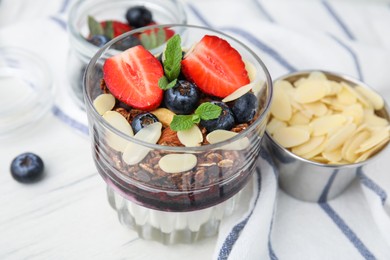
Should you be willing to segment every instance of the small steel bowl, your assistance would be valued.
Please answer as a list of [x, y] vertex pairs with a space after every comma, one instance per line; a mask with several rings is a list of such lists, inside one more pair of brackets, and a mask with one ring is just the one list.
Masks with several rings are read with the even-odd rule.
[[[279, 173], [279, 185], [286, 193], [300, 200], [312, 202], [324, 202], [334, 198], [341, 194], [352, 182], [356, 177], [359, 170], [363, 167], [368, 167], [376, 159], [389, 147], [388, 143], [378, 152], [366, 160], [358, 163], [339, 165], [331, 165], [308, 160], [301, 157], [295, 154], [278, 144], [269, 133], [266, 132], [264, 140], [266, 147], [273, 158], [275, 166]], [[318, 70], [309, 70], [296, 72], [282, 76], [274, 81], [285, 80], [292, 83], [300, 78], [308, 76], [311, 72], [318, 71], [324, 73], [329, 80], [333, 80], [339, 82], [343, 81], [353, 86], [357, 85], [372, 89], [362, 82], [351, 77], [331, 72]], [[385, 101], [384, 109], [375, 112], [376, 114], [390, 121], [389, 112], [389, 108]]]

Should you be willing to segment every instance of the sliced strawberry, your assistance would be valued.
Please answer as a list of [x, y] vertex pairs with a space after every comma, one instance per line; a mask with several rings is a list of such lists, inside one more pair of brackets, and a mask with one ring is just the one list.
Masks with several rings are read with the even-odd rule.
[[[103, 28], [104, 31], [111, 30], [112, 30], [113, 34], [113, 37], [116, 37], [131, 30], [132, 29], [127, 23], [123, 23], [118, 21], [112, 20], [108, 21], [104, 21], [100, 23]], [[112, 28], [106, 28], [108, 23], [112, 25]]]
[[182, 67], [182, 71], [186, 78], [195, 83], [202, 91], [211, 95], [223, 98], [227, 96], [239, 88], [249, 83], [250, 81], [240, 54], [225, 40], [215, 36], [206, 35], [194, 46], [193, 50], [188, 53], [181, 63]]
[[[165, 35], [165, 41], [169, 40], [173, 35], [174, 37], [175, 32], [172, 30], [168, 28], [164, 27], [163, 28]], [[153, 30], [154, 34], [158, 35], [158, 30], [160, 29], [156, 28], [154, 29]], [[148, 35], [150, 35], [152, 32], [152, 30], [147, 30], [144, 32]], [[153, 21], [152, 22], [147, 25], [147, 26], [156, 25], [157, 23]]]
[[119, 100], [132, 107], [143, 110], [153, 110], [159, 106], [163, 97], [163, 92], [158, 85], [158, 80], [164, 75], [162, 66], [158, 60], [148, 51], [143, 46], [139, 45], [127, 50], [121, 53], [111, 57], [106, 60], [103, 66], [103, 76], [106, 84], [111, 93]]

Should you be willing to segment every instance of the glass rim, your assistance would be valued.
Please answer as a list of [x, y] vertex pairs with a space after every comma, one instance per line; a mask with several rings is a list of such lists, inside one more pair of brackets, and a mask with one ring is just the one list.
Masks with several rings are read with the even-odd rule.
[[[273, 83], [270, 74], [263, 61], [252, 50], [239, 40], [220, 31], [206, 27], [194, 25], [170, 24], [164, 25], [155, 25], [139, 28], [118, 36], [110, 41], [100, 49], [98, 51], [89, 62], [83, 78], [83, 91], [87, 113], [93, 116], [94, 120], [107, 129], [126, 140], [149, 148], [154, 149], [176, 152], [201, 152], [219, 148], [245, 137], [245, 136], [252, 131], [266, 119], [270, 106], [273, 94]], [[86, 88], [87, 79], [86, 75], [90, 73], [92, 67], [109, 47], [128, 36], [151, 29], [161, 28], [165, 28], [167, 27], [175, 27], [190, 28], [209, 31], [220, 35], [229, 41], [234, 41], [246, 50], [256, 61], [261, 67], [266, 78], [264, 83], [267, 88], [267, 98], [264, 104], [262, 113], [258, 116], [254, 122], [244, 130], [240, 132], [235, 136], [224, 141], [213, 144], [208, 144], [195, 147], [169, 146], [149, 143], [135, 138], [124, 133], [109, 124], [96, 110], [93, 105], [93, 100], [88, 96]]]
[[[88, 58], [93, 57], [95, 53], [99, 50], [99, 48], [86, 40], [81, 34], [77, 28], [76, 23], [80, 14], [83, 14], [87, 11], [101, 3], [113, 3], [126, 2], [131, 3], [132, 1], [137, 2], [142, 2], [135, 0], [130, 1], [128, 0], [113, 0], [109, 1], [105, 0], [77, 0], [72, 6], [69, 12], [68, 19], [68, 26], [69, 30], [70, 40], [76, 44], [76, 49], [90, 50], [86, 53], [82, 52], [80, 53]], [[177, 14], [180, 20], [177, 24], [187, 24], [187, 17], [184, 9], [184, 5], [181, 0], [170, 0], [174, 2], [178, 12]], [[151, 0], [146, 0], [146, 2], [151, 2]], [[82, 8], [82, 12], [80, 13], [80, 8]], [[137, 29], [133, 29], [132, 31]]]

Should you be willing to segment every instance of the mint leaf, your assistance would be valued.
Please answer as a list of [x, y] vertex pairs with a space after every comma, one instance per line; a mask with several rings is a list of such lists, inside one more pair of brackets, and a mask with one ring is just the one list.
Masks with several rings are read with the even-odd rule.
[[163, 62], [164, 70], [164, 72], [169, 81], [172, 81], [178, 77], [180, 73], [182, 54], [181, 43], [181, 39], [179, 35], [174, 35], [173, 37], [168, 40], [164, 54], [165, 58]]
[[166, 77], [164, 76], [163, 76], [159, 79], [158, 84], [160, 89], [165, 90], [166, 90], [169, 83]]
[[106, 21], [104, 31], [104, 35], [110, 39], [113, 39], [114, 38], [114, 34], [113, 23], [112, 21]]
[[164, 76], [163, 76], [159, 79], [158, 84], [161, 90], [167, 90], [174, 87], [176, 85], [177, 81], [177, 79], [174, 80], [170, 82], [168, 82], [168, 79]]
[[166, 41], [166, 33], [164, 29], [162, 28], [153, 28], [155, 29], [146, 30], [142, 33], [140, 35], [140, 40], [142, 44], [145, 48], [149, 50], [160, 46]]
[[90, 33], [90, 35], [103, 35], [104, 33], [104, 31], [102, 25], [91, 16], [88, 16], [88, 26]]
[[174, 115], [173, 119], [170, 124], [170, 128], [174, 131], [181, 131], [190, 129], [193, 125], [194, 123], [192, 119], [192, 115]]
[[145, 31], [144, 33], [140, 34], [140, 40], [142, 44], [145, 48], [145, 49], [149, 50], [155, 48], [157, 44], [156, 43], [156, 38], [154, 33], [152, 32], [149, 34], [148, 35]]
[[181, 131], [190, 129], [193, 125], [193, 124], [197, 124], [202, 120], [209, 120], [213, 119], [218, 118], [221, 113], [222, 109], [222, 108], [209, 102], [205, 102], [207, 103], [203, 103], [196, 109], [194, 114], [190, 115], [175, 115], [172, 120], [170, 124], [170, 128], [174, 131]]
[[202, 103], [195, 111], [195, 115], [199, 115], [200, 119], [204, 120], [208, 120], [215, 119], [219, 117], [222, 111], [222, 109], [220, 106], [213, 104], [209, 102], [204, 102], [206, 103]]
[[166, 31], [162, 28], [158, 28], [156, 35], [156, 39], [158, 46], [159, 46], [166, 42], [167, 37], [166, 35]]
[[173, 88], [176, 84], [177, 83], [177, 79], [175, 79], [169, 83], [167, 87], [167, 89]]
[[197, 123], [196, 124], [200, 122], [201, 119], [199, 115], [195, 114], [194, 115], [193, 113], [192, 118], [193, 123]]

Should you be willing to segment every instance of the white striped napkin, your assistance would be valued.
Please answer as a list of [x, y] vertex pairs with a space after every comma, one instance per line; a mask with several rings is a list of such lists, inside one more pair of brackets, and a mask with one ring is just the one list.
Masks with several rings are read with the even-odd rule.
[[[276, 0], [271, 1], [255, 0], [205, 0], [191, 1], [187, 0], [186, 4], [189, 23], [213, 27], [240, 39], [249, 46], [263, 59], [274, 79], [286, 73], [303, 69], [323, 69], [351, 75], [365, 82], [380, 91], [386, 100], [390, 103], [390, 36], [389, 32], [390, 16], [390, 5], [384, 1], [362, 1]], [[223, 222], [214, 253], [213, 259], [390, 259], [390, 206], [387, 194], [390, 190], [390, 175], [385, 171], [390, 167], [386, 157], [359, 172], [357, 181], [341, 196], [326, 203], [305, 203], [292, 198], [280, 190], [277, 195], [275, 212], [276, 175], [266, 153], [262, 154], [261, 164], [255, 177], [249, 210], [239, 215], [235, 215]], [[23, 23], [11, 25], [2, 14], [0, 9], [0, 21], [8, 25], [0, 30], [1, 44], [9, 44], [26, 47], [23, 41], [28, 37], [34, 46], [34, 51], [38, 51], [52, 66], [60, 94], [52, 113], [83, 135], [87, 136], [87, 127], [84, 113], [75, 108], [67, 92], [65, 72], [67, 50], [66, 19], [64, 14], [68, 10], [69, 0], [59, 0], [43, 18], [29, 23], [30, 30], [23, 29]], [[2, 0], [1, 6], [12, 1]], [[26, 32], [23, 36], [19, 33], [22, 29]], [[11, 20], [12, 14], [6, 14]]]
[[[267, 1], [255, 0], [239, 5], [233, 1], [224, 1], [223, 8], [217, 7], [220, 2], [216, 1], [214, 6], [209, 2], [189, 3], [189, 13], [198, 23], [219, 29], [239, 38], [252, 47], [265, 62], [270, 71], [272, 77], [276, 78], [288, 72], [305, 69], [322, 69], [347, 74], [366, 82], [381, 93], [389, 103], [390, 97], [390, 75], [388, 71], [390, 63], [390, 35], [387, 28], [390, 23], [390, 5], [382, 2], [336, 2], [299, 0], [289, 1], [285, 0]], [[298, 201], [280, 191], [277, 200], [277, 208], [267, 249], [262, 246], [264, 242], [262, 235], [251, 236], [244, 232], [237, 232], [238, 240], [229, 250], [230, 254], [220, 254], [227, 250], [222, 246], [216, 249], [216, 259], [390, 259], [389, 233], [390, 211], [387, 193], [390, 188], [390, 177], [385, 170], [389, 164], [385, 155], [382, 160], [359, 171], [360, 182], [356, 181], [346, 192], [336, 199], [325, 203], [307, 203]], [[256, 224], [248, 225], [246, 229], [252, 229], [264, 223], [261, 218], [256, 218]], [[218, 245], [224, 245], [228, 239], [221, 233]], [[257, 250], [252, 251], [253, 245], [242, 241], [257, 241]], [[258, 257], [266, 250], [266, 257]], [[242, 254], [248, 250], [253, 254]]]

